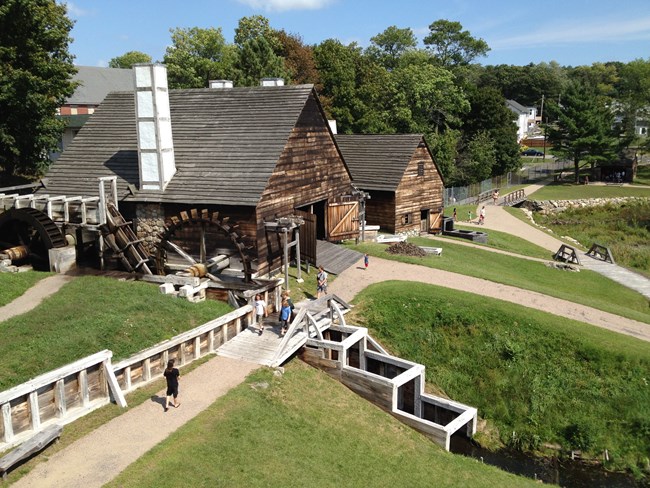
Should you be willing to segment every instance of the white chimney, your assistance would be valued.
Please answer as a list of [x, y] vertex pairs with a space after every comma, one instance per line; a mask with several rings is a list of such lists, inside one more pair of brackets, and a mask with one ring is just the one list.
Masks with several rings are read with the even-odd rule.
[[209, 88], [214, 89], [234, 88], [233, 87], [233, 81], [229, 80], [210, 80], [209, 83]]
[[261, 81], [260, 86], [266, 87], [271, 86], [284, 86], [284, 79], [282, 78], [262, 78]]
[[337, 133], [337, 121], [334, 119], [328, 119], [328, 123], [332, 133], [336, 135]]
[[140, 185], [140, 190], [164, 190], [176, 171], [173, 144], [166, 66], [159, 64], [137, 64], [133, 66], [135, 73], [135, 92], [137, 129]]

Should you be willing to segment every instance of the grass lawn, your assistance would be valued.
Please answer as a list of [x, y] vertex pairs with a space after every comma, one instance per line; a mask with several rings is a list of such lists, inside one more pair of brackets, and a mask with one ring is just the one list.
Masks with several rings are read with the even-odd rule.
[[[506, 251], [526, 256], [544, 259], [552, 259], [552, 255], [549, 251], [526, 240], [510, 234], [493, 230], [487, 230], [488, 236], [488, 240], [487, 244], [473, 243], [477, 245]], [[444, 238], [452, 241], [465, 242], [470, 242], [465, 239], [446, 236]], [[466, 226], [459, 224], [454, 228], [468, 230], [476, 230], [476, 227]]]
[[646, 165], [642, 166], [637, 166], [637, 175], [633, 182], [637, 184], [650, 185], [650, 165]]
[[534, 481], [512, 475], [470, 459], [445, 452], [430, 441], [355, 394], [320, 371], [294, 360], [286, 366], [285, 374], [277, 378], [266, 368], [253, 373], [245, 383], [234, 389], [131, 465], [107, 487], [153, 487], [165, 482], [181, 486], [312, 487], [373, 486], [380, 487], [407, 486], [468, 486], [479, 487], [536, 486]]
[[572, 183], [558, 183], [554, 182], [545, 186], [531, 195], [528, 199], [539, 200], [567, 200], [597, 198], [630, 197], [643, 197], [650, 198], [650, 187], [628, 186], [581, 185], [577, 185]]
[[[470, 247], [457, 245], [451, 242], [436, 242], [436, 246], [443, 248], [442, 256], [410, 257], [386, 253], [387, 246], [383, 244], [366, 243], [350, 247], [377, 257], [426, 266], [484, 279], [538, 292], [589, 306], [650, 324], [650, 311], [647, 300], [640, 294], [618, 284], [594, 272], [586, 270], [576, 273], [567, 272], [549, 268], [541, 263]], [[431, 239], [415, 237], [408, 240], [416, 245], [431, 246]]]
[[4, 306], [20, 296], [37, 282], [44, 278], [52, 275], [52, 273], [46, 273], [30, 271], [29, 272], [11, 273], [0, 273], [0, 306]]
[[76, 278], [31, 311], [0, 323], [0, 391], [22, 383], [33, 377], [104, 349], [111, 349], [114, 354], [113, 360], [123, 359], [137, 352], [231, 311], [231, 307], [222, 302], [210, 301], [194, 304], [181, 299], [174, 299], [160, 293], [157, 286], [143, 282], [123, 282], [103, 277], [85, 276]]
[[497, 427], [502, 442], [514, 448], [537, 450], [546, 442], [560, 443], [565, 450], [576, 449], [599, 457], [606, 448], [610, 453], [609, 467], [646, 469], [650, 450], [650, 348], [647, 342], [542, 312], [488, 298], [477, 299], [476, 295], [424, 284], [394, 281], [371, 285], [353, 300], [357, 305], [348, 321], [367, 326], [375, 337], [395, 355], [426, 365], [427, 380], [453, 399], [477, 407], [481, 416]]

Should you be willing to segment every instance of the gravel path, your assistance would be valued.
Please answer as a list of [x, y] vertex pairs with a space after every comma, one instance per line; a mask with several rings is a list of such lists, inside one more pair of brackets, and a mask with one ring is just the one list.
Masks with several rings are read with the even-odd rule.
[[[148, 401], [111, 420], [86, 436], [53, 455], [45, 462], [38, 465], [27, 475], [16, 482], [14, 487], [47, 487], [86, 488], [100, 487], [113, 479], [126, 467], [212, 404], [218, 398], [243, 381], [245, 377], [260, 365], [221, 357], [216, 357], [186, 375], [181, 372], [179, 399], [181, 403], [178, 408], [170, 408], [168, 412], [163, 412], [165, 390], [159, 392]], [[161, 486], [168, 484], [161, 479]]]
[[38, 281], [35, 285], [30, 288], [22, 295], [4, 306], [0, 307], [0, 321], [6, 320], [10, 318], [24, 313], [34, 308], [42, 302], [42, 300], [55, 293], [66, 283], [74, 278], [70, 276], [57, 274]]
[[362, 260], [338, 276], [328, 287], [328, 292], [335, 294], [347, 301], [352, 300], [356, 294], [371, 284], [388, 280], [412, 281], [432, 284], [494, 298], [540, 310], [628, 335], [650, 342], [650, 325], [589, 307], [535, 292], [451, 272], [372, 257], [369, 268], [365, 271]]

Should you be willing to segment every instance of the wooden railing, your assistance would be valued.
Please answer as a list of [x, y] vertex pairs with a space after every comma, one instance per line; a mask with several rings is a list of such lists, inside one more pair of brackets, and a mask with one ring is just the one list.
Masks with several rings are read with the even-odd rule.
[[503, 196], [503, 206], [511, 206], [521, 202], [526, 199], [525, 190], [521, 189], [507, 194]]
[[0, 427], [0, 452], [17, 445], [50, 425], [57, 424], [66, 424], [114, 400], [119, 406], [126, 406], [124, 394], [159, 378], [168, 360], [175, 359], [177, 365], [182, 366], [213, 352], [221, 345], [238, 334], [253, 322], [253, 306], [246, 305], [234, 311], [174, 337], [115, 364], [111, 364], [112, 352], [105, 350], [40, 376], [20, 385], [0, 393], [0, 409], [2, 416]]

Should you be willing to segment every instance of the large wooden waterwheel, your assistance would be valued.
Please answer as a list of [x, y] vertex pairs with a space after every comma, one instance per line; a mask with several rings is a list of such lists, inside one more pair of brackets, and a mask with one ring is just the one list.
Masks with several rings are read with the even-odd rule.
[[42, 271], [49, 271], [49, 249], [67, 246], [67, 241], [57, 226], [45, 213], [33, 208], [13, 208], [0, 214], [0, 251], [9, 248], [13, 248], [15, 252], [30, 262], [35, 269]]
[[169, 219], [157, 245], [155, 260], [158, 274], [165, 274], [186, 269], [197, 264], [202, 264], [212, 274], [218, 273], [227, 269], [241, 271], [246, 281], [250, 281], [252, 272], [251, 265], [250, 248], [245, 245], [236, 225], [230, 225], [228, 216], [221, 218], [218, 211], [212, 212], [205, 209], [201, 210], [191, 209]]

